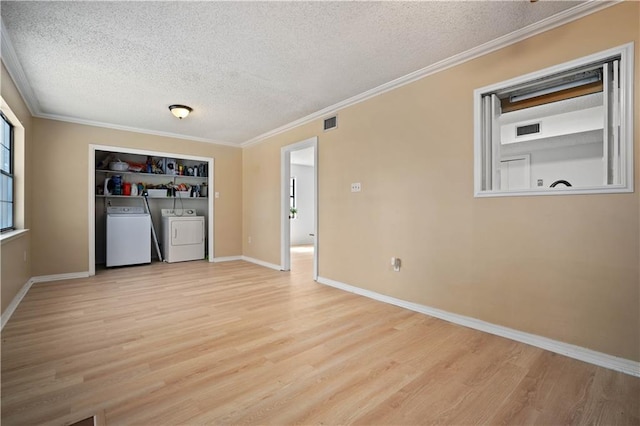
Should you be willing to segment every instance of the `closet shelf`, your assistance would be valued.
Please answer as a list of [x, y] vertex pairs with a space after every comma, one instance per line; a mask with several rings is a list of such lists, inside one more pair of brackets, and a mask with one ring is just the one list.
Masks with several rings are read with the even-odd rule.
[[96, 169], [96, 173], [102, 173], [116, 175], [130, 175], [150, 177], [157, 177], [187, 179], [207, 179], [207, 176], [199, 176], [181, 175], [165, 174], [149, 173], [143, 172], [121, 171], [117, 171], [105, 169]]
[[[205, 200], [209, 197], [147, 197], [153, 200], [164, 199], [168, 199], [189, 200], [198, 200], [200, 199]], [[98, 198], [126, 198], [130, 199], [143, 198], [145, 197], [139, 195], [135, 196], [119, 195], [108, 195], [96, 194], [95, 197]]]

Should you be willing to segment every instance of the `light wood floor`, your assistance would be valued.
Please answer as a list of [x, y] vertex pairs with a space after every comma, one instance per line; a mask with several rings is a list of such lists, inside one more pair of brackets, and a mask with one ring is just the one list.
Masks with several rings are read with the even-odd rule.
[[311, 280], [311, 252], [294, 252], [291, 273], [278, 272], [244, 262], [160, 264], [103, 271], [91, 278], [34, 285], [2, 332], [2, 425], [66, 424], [99, 414], [108, 425], [247, 424], [600, 424], [640, 424], [640, 383], [639, 379], [318, 284]]

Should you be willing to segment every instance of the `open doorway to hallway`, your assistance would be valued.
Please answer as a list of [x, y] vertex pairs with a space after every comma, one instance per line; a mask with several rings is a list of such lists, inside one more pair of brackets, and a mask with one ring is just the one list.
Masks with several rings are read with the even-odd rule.
[[282, 269], [298, 272], [296, 269], [300, 268], [308, 270], [308, 275], [317, 280], [317, 260], [318, 256], [317, 233], [317, 139], [316, 137], [283, 147], [281, 152], [282, 166], [282, 217], [281, 249]]
[[312, 277], [313, 273], [314, 251], [313, 245], [292, 245], [290, 250], [291, 262], [291, 269], [292, 273], [305, 277]]
[[[289, 193], [290, 205], [290, 225], [291, 269], [295, 270], [306, 265], [311, 272], [313, 258], [315, 233], [314, 229], [315, 217], [315, 182], [314, 146], [303, 149], [292, 151], [290, 157], [290, 189]], [[305, 258], [312, 262], [299, 262]]]

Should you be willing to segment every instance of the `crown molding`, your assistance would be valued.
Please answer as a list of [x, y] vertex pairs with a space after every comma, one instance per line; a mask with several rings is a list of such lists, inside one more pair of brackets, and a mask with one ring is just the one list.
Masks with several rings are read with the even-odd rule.
[[157, 136], [187, 140], [231, 147], [240, 148], [240, 145], [232, 142], [220, 141], [175, 133], [158, 131], [141, 128], [120, 125], [76, 118], [51, 114], [38, 114], [33, 117], [72, 123], [111, 129], [152, 135]]
[[0, 57], [6, 68], [9, 74], [15, 83], [17, 89], [24, 101], [31, 115], [34, 116], [40, 112], [39, 103], [26, 76], [18, 58], [10, 38], [3, 20], [0, 19]]
[[0, 56], [32, 116], [36, 117], [119, 130], [123, 130], [168, 137], [242, 148], [259, 143], [269, 138], [321, 118], [334, 114], [340, 110], [354, 105], [416, 81], [430, 75], [461, 64], [549, 30], [576, 20], [622, 2], [623, 0], [604, 1], [598, 0], [589, 0], [560, 13], [469, 50], [463, 52], [364, 92], [265, 133], [239, 144], [202, 138], [116, 125], [42, 113], [39, 102], [29, 82], [19, 61], [3, 22], [1, 24], [1, 52]]
[[450, 57], [431, 65], [381, 85], [377, 87], [352, 97], [253, 138], [241, 144], [243, 148], [259, 143], [269, 138], [318, 119], [332, 115], [341, 110], [416, 81], [425, 77], [448, 69], [503, 48], [552, 29], [571, 22], [619, 3], [625, 0], [602, 1], [598, 0], [589, 0], [576, 6], [523, 28], [456, 55]]

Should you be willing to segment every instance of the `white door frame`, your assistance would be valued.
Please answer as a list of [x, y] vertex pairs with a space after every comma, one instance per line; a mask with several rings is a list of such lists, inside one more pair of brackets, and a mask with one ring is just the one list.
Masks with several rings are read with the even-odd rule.
[[290, 221], [289, 217], [290, 211], [290, 199], [289, 191], [291, 171], [290, 156], [291, 152], [311, 147], [313, 148], [314, 168], [313, 174], [314, 178], [314, 224], [313, 222], [314, 243], [313, 279], [317, 281], [318, 275], [318, 242], [319, 238], [318, 231], [318, 149], [317, 145], [318, 139], [316, 136], [281, 148], [281, 270], [286, 271], [290, 271]]
[[88, 267], [90, 277], [95, 275], [95, 190], [96, 186], [95, 177], [95, 152], [99, 150], [160, 157], [176, 158], [206, 162], [208, 165], [208, 197], [207, 201], [208, 217], [208, 252], [209, 262], [214, 262], [214, 196], [215, 192], [214, 181], [214, 158], [210, 157], [203, 157], [172, 153], [160, 152], [148, 150], [144, 150], [115, 146], [90, 144], [88, 152], [88, 219], [89, 264]]

